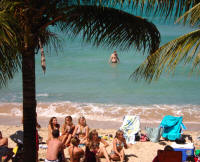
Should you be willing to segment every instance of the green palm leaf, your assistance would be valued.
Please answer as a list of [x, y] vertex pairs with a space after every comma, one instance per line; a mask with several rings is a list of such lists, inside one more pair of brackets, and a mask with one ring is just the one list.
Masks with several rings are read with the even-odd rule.
[[197, 26], [200, 27], [200, 3], [198, 3], [198, 4], [189, 10], [190, 11], [185, 12], [185, 14], [180, 17], [177, 21], [178, 22], [180, 22], [182, 19], [184, 24], [189, 24], [193, 26], [199, 25]]
[[12, 78], [13, 78], [14, 74], [21, 66], [21, 56], [18, 54], [16, 46], [17, 46], [17, 39], [15, 34], [20, 31], [17, 28], [17, 26], [14, 22], [12, 18], [9, 17], [9, 15], [2, 11], [0, 11], [0, 87], [4, 86], [6, 85], [8, 80]]
[[157, 15], [168, 18], [172, 17], [173, 15], [174, 19], [176, 19], [191, 8], [196, 5], [200, 2], [199, 0], [111, 0], [113, 1], [105, 0], [96, 0], [96, 2], [104, 6], [115, 6], [119, 7], [119, 5], [122, 7], [128, 7], [126, 6], [132, 7], [133, 10], [138, 10], [138, 8], [141, 12], [145, 12], [148, 15]]
[[68, 10], [66, 18], [64, 23], [60, 21], [60, 26], [62, 30], [72, 34], [72, 36], [76, 36], [82, 32], [83, 36], [83, 40], [91, 42], [95, 45], [100, 45], [100, 44], [104, 45], [108, 47], [112, 47], [116, 46], [122, 49], [127, 49], [131, 47], [135, 47], [136, 49], [140, 50], [144, 47], [144, 51], [148, 48], [148, 52], [152, 53], [159, 47], [160, 39], [160, 34], [158, 30], [154, 24], [140, 17], [135, 16], [122, 11], [117, 10], [112, 8], [87, 6], [82, 6], [78, 7], [74, 7]]
[[200, 47], [199, 49], [200, 43], [200, 39], [199, 34], [200, 36], [200, 30], [196, 30], [169, 42], [161, 47], [154, 53], [145, 60], [134, 72], [134, 73], [130, 76], [136, 80], [143, 79], [144, 79], [149, 82], [153, 80], [157, 80], [160, 76], [163, 71], [164, 70], [169, 73], [174, 71], [178, 64], [182, 62], [185, 64], [189, 64], [190, 63], [193, 65], [191, 69], [191, 73], [194, 69], [198, 68], [199, 71], [200, 59]]

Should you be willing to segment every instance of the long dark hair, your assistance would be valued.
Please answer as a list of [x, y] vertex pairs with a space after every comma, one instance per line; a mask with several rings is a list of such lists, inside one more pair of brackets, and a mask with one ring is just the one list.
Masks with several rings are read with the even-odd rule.
[[[53, 124], [54, 123], [52, 123], [54, 119], [58, 119], [55, 117], [51, 117], [49, 122], [49, 126], [50, 124], [52, 131], [54, 129]], [[60, 125], [58, 124], [56, 124], [56, 126], [59, 130]]]
[[94, 152], [91, 152], [88, 146], [86, 146], [85, 157], [84, 162], [96, 162], [96, 156]]

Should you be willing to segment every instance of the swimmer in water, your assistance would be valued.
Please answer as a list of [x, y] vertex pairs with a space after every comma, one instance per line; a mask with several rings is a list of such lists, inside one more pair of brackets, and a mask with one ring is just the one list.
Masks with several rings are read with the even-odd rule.
[[118, 55], [116, 51], [114, 51], [111, 55], [109, 61], [109, 63], [119, 63], [120, 61], [118, 57]]

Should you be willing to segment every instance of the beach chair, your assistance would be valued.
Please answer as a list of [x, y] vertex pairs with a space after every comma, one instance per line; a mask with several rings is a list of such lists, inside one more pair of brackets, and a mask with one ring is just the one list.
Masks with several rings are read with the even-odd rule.
[[134, 144], [135, 142], [135, 136], [140, 130], [140, 117], [135, 115], [134, 116], [126, 115], [128, 116], [124, 116], [123, 121], [123, 123], [121, 127], [120, 126], [120, 131], [121, 129], [124, 133], [124, 136], [126, 140], [127, 144]]
[[184, 124], [182, 122], [183, 119], [181, 115], [181, 117], [176, 117], [169, 115], [168, 115], [164, 117], [160, 125], [163, 129], [162, 137], [163, 137], [170, 140], [175, 140], [180, 138], [181, 136], [182, 130], [186, 130], [186, 128]]

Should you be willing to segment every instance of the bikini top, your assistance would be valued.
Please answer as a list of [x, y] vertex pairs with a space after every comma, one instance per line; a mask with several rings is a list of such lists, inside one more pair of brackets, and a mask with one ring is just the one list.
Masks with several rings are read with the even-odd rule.
[[78, 127], [76, 134], [86, 134], [86, 127], [82, 128], [81, 127], [79, 124]]
[[90, 144], [90, 149], [99, 149], [100, 143], [100, 139], [98, 139], [98, 142], [92, 142], [91, 146]]
[[99, 141], [98, 143], [94, 143], [92, 144], [92, 148], [99, 148], [100, 144]]
[[124, 142], [121, 142], [121, 145], [117, 139], [117, 141], [116, 146], [119, 147], [124, 147]]
[[64, 126], [63, 124], [64, 130], [65, 131], [66, 131], [70, 134], [72, 134], [74, 129], [74, 125], [70, 126], [68, 126], [68, 125], [64, 127]]

